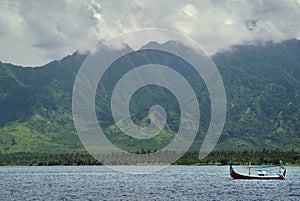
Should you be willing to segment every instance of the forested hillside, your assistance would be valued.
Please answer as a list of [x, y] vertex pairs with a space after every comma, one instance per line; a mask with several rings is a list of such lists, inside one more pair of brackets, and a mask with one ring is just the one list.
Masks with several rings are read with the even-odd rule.
[[[223, 150], [260, 150], [265, 149], [296, 150], [300, 151], [300, 40], [290, 40], [277, 44], [270, 43], [263, 45], [247, 45], [233, 47], [232, 51], [223, 52], [213, 56], [224, 82], [227, 98], [227, 116], [224, 129], [216, 149]], [[75, 130], [72, 118], [72, 93], [74, 81], [78, 70], [86, 56], [77, 52], [58, 61], [54, 61], [44, 66], [35, 68], [15, 66], [11, 64], [0, 63], [0, 153], [30, 152], [35, 153], [39, 152], [56, 153], [84, 152], [83, 148]], [[109, 96], [115, 83], [124, 73], [117, 70], [117, 65], [127, 66], [128, 70], [141, 63], [158, 63], [171, 66], [186, 77], [196, 92], [200, 105], [201, 117], [199, 133], [190, 150], [198, 150], [206, 133], [210, 118], [210, 100], [205, 86], [201, 78], [195, 76], [188, 64], [178, 61], [169, 54], [162, 55], [142, 51], [137, 54], [128, 56], [117, 61], [105, 75], [104, 79], [109, 80], [109, 85], [99, 86], [96, 101], [97, 114], [101, 126], [105, 127], [106, 135], [118, 146], [130, 151], [159, 149], [169, 143], [173, 138], [178, 128], [179, 111], [177, 99], [167, 90], [156, 86], [145, 87], [137, 92], [132, 99], [130, 107], [130, 112], [135, 123], [145, 127], [149, 122], [148, 111], [151, 106], [159, 104], [166, 108], [169, 118], [163, 132], [149, 140], [136, 140], [121, 133], [113, 122], [109, 106]]]

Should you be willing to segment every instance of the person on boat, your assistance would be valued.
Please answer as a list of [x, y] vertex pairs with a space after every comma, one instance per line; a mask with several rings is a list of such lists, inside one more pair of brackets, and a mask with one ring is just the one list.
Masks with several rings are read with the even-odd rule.
[[284, 167], [280, 167], [279, 171], [279, 175], [281, 175], [285, 176], [285, 173], [286, 171]]

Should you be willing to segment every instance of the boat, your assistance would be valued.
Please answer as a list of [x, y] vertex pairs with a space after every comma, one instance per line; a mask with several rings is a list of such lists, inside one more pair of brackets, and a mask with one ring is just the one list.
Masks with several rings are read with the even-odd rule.
[[[248, 166], [249, 172], [247, 176], [247, 174], [243, 174], [236, 172], [233, 168], [231, 164], [230, 166], [230, 176], [234, 179], [276, 179], [281, 180], [285, 179], [286, 169], [282, 166]], [[271, 170], [276, 168], [277, 170], [279, 167], [279, 173], [277, 174], [273, 174], [273, 175], [268, 172]], [[257, 174], [253, 174], [251, 173], [251, 169], [255, 169], [257, 170]]]

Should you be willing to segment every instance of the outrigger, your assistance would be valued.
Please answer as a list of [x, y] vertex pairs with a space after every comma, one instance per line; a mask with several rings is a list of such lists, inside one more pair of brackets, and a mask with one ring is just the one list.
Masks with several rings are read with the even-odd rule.
[[[282, 166], [251, 166], [251, 165], [247, 167], [249, 170], [248, 176], [247, 174], [243, 174], [237, 173], [233, 168], [231, 164], [230, 166], [230, 176], [234, 179], [278, 179], [280, 180], [285, 179], [286, 169]], [[276, 168], [277, 170], [279, 167], [279, 171], [278, 174], [272, 175], [268, 172]], [[253, 174], [251, 173], [251, 169], [255, 169], [257, 170], [257, 174]]]

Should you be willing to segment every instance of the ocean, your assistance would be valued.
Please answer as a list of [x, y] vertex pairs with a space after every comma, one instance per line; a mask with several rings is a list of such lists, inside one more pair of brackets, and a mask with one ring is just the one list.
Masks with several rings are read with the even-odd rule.
[[[131, 174], [114, 171], [104, 166], [38, 166], [34, 167], [28, 166], [20, 166], [14, 167], [8, 166], [0, 167], [0, 200], [6, 201], [7, 200], [294, 200], [292, 201], [300, 200], [300, 167], [287, 166], [286, 180], [233, 180], [229, 175], [229, 166], [173, 166], [167, 167], [163, 170], [149, 174]], [[124, 168], [133, 168], [147, 170], [156, 166], [124, 166]], [[237, 165], [235, 168], [238, 172], [248, 172], [245, 168]]]

